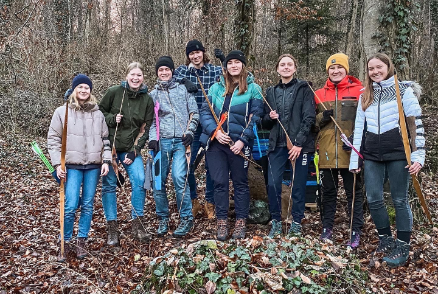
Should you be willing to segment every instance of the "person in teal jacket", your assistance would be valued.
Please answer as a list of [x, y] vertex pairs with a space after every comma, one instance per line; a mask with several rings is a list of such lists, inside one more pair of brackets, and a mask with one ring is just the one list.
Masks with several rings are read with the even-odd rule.
[[[217, 239], [223, 241], [228, 237], [229, 182], [230, 174], [233, 182], [236, 217], [236, 222], [233, 234], [233, 239], [241, 239], [245, 237], [247, 220], [249, 208], [248, 161], [238, 154], [242, 152], [249, 157], [255, 138], [253, 127], [259, 121], [263, 111], [263, 103], [260, 85], [255, 84], [253, 75], [246, 70], [246, 59], [243, 52], [236, 50], [230, 52], [225, 59], [226, 71], [225, 75], [209, 89], [209, 100], [213, 109], [214, 115], [207, 102], [204, 102], [201, 112], [201, 122], [203, 130], [200, 141], [208, 147], [206, 157], [214, 185], [214, 197], [217, 220]], [[220, 119], [223, 114], [227, 114], [227, 118], [222, 126], [222, 130], [218, 129], [216, 118]]]

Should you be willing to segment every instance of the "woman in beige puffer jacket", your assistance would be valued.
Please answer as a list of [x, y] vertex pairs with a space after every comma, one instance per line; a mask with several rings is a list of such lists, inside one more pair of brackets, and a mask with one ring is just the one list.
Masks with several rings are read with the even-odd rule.
[[[79, 74], [72, 81], [72, 93], [69, 98], [66, 149], [66, 172], [61, 169], [61, 157], [62, 135], [65, 117], [66, 105], [60, 106], [54, 112], [48, 133], [48, 148], [52, 163], [56, 169], [58, 177], [65, 179], [65, 204], [64, 227], [64, 239], [66, 243], [64, 254], [58, 256], [58, 261], [64, 261], [68, 253], [70, 241], [72, 237], [75, 214], [80, 205], [81, 209], [76, 250], [77, 257], [81, 259], [86, 256], [85, 243], [90, 229], [93, 211], [94, 197], [99, 177], [107, 174], [111, 163], [111, 150], [108, 138], [108, 130], [105, 119], [96, 102], [95, 96], [91, 95], [92, 81], [85, 75]], [[79, 194], [82, 186], [82, 195]]]

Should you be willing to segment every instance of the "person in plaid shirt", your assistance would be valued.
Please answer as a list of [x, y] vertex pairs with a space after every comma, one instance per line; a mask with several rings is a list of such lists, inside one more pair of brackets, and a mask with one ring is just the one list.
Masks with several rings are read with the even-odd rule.
[[[205, 52], [205, 48], [199, 40], [192, 40], [187, 43], [186, 50], [186, 57], [187, 55], [186, 65], [181, 65], [175, 70], [174, 75], [177, 81], [185, 85], [189, 93], [193, 93], [200, 110], [205, 99], [201, 87], [199, 84], [198, 77], [208, 96], [208, 89], [217, 81], [222, 74], [222, 67], [218, 66], [212, 65], [208, 56]], [[191, 152], [191, 166], [188, 180], [190, 189], [190, 193], [192, 201], [192, 210], [194, 218], [202, 210], [197, 196], [197, 187], [194, 172], [194, 162], [200, 147], [200, 143], [199, 139], [202, 132], [202, 128], [200, 123], [195, 134]], [[213, 219], [215, 215], [214, 210], [213, 185], [207, 165], [206, 166], [206, 186], [205, 197], [206, 201], [204, 208], [209, 219]], [[221, 49], [214, 49], [215, 57], [223, 61], [225, 57]]]

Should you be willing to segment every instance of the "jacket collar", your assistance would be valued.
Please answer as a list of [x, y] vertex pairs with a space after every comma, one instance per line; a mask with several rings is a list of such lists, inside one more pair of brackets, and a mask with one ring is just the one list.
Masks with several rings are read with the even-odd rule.
[[167, 90], [173, 88], [175, 88], [177, 86], [176, 81], [174, 77], [172, 77], [172, 79], [168, 81], [162, 81], [158, 79], [157, 82], [156, 86], [155, 84], [155, 89], [160, 90]]
[[378, 89], [383, 88], [387, 88], [391, 87], [395, 84], [395, 80], [393, 75], [392, 77], [389, 78], [380, 82], [380, 83], [373, 82], [373, 88]]
[[293, 78], [292, 80], [287, 83], [286, 84], [282, 83], [281, 78], [279, 82], [276, 86], [281, 88], [285, 88], [295, 85], [297, 82], [298, 81], [297, 78]]
[[357, 86], [361, 85], [361, 81], [356, 78], [352, 76], [348, 75], [346, 75], [346, 77], [337, 84], [336, 85], [329, 79], [328, 78], [324, 87], [326, 89], [334, 90], [336, 86], [338, 89], [342, 88], [346, 88], [350, 87]]

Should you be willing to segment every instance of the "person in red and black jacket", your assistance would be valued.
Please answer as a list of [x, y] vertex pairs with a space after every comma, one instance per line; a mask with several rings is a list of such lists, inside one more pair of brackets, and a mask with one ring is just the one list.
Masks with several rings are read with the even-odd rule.
[[[330, 117], [333, 117], [349, 139], [352, 138], [358, 100], [363, 88], [362, 83], [355, 77], [348, 75], [349, 69], [348, 56], [342, 53], [338, 53], [329, 57], [326, 64], [328, 78], [323, 88], [316, 91], [315, 100], [317, 107], [316, 126], [320, 128], [315, 145], [319, 148], [319, 166], [322, 184], [322, 219], [323, 227], [321, 239], [326, 240], [332, 239], [337, 200], [338, 182], [338, 173], [342, 176], [348, 202], [348, 213], [350, 217], [353, 192], [353, 174], [349, 172], [349, 166], [351, 149], [341, 141], [340, 131]], [[360, 234], [363, 223], [363, 209], [362, 184], [359, 176], [355, 188], [355, 201], [353, 211], [353, 231], [348, 245], [354, 248], [359, 247]]]

